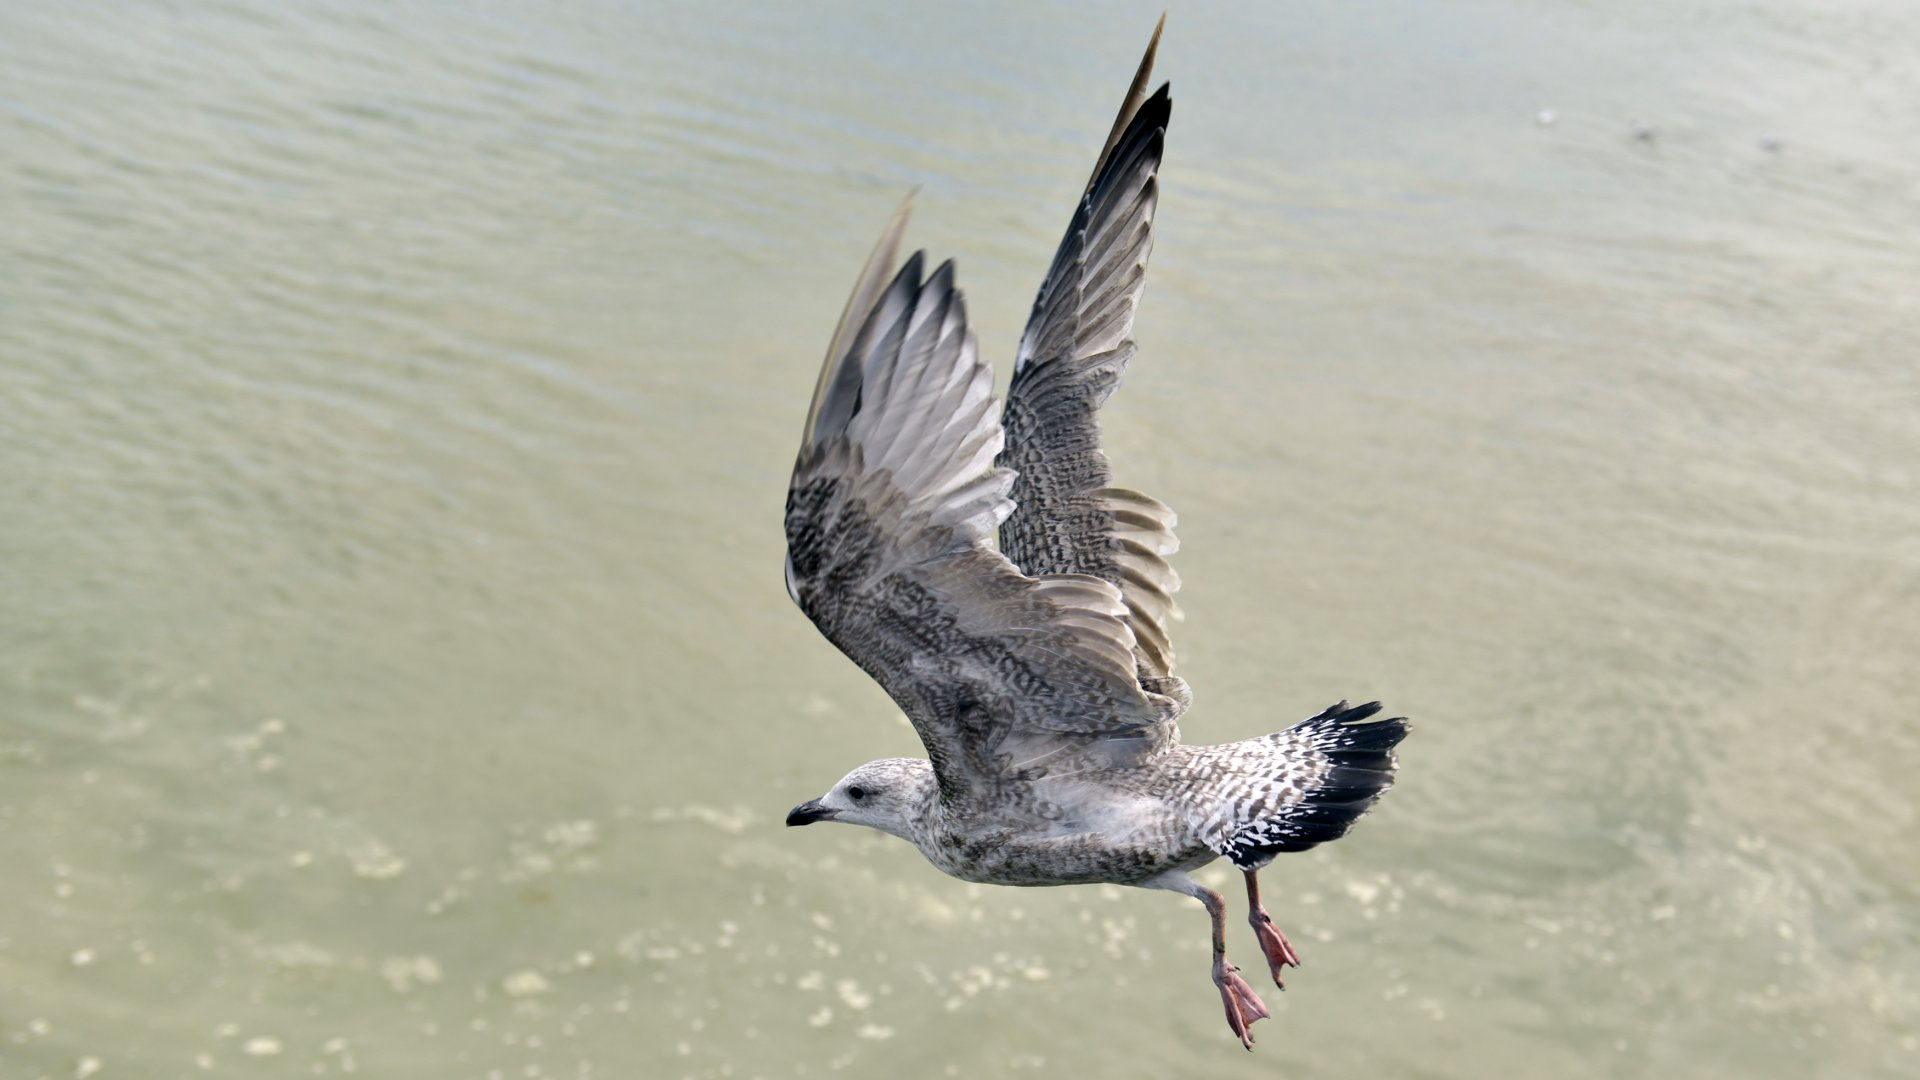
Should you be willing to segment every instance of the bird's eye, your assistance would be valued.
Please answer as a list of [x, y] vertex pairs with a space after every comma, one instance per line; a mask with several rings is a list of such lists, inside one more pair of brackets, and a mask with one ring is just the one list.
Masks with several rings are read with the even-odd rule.
[[866, 792], [862, 787], [855, 785], [848, 788], [847, 793], [850, 798], [856, 802], [865, 798]]

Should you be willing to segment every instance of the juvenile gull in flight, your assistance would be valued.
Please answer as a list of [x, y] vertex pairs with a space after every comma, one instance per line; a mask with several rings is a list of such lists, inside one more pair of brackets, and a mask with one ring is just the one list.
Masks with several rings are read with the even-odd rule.
[[1232, 1032], [1251, 1050], [1250, 1024], [1269, 1013], [1225, 955], [1225, 899], [1188, 874], [1223, 855], [1245, 874], [1251, 924], [1276, 984], [1299, 957], [1261, 905], [1256, 874], [1277, 856], [1341, 837], [1391, 783], [1405, 718], [1376, 719], [1380, 704], [1336, 705], [1280, 733], [1218, 746], [1183, 746], [1175, 724], [1192, 697], [1174, 670], [1167, 630], [1179, 581], [1165, 559], [1176, 549], [1173, 512], [1157, 500], [1112, 484], [1095, 417], [1135, 352], [1131, 323], [1143, 286], [1170, 102], [1167, 84], [1147, 93], [1158, 27], [1035, 302], [998, 418], [989, 367], [979, 358], [950, 260], [925, 277], [923, 251], [893, 271], [908, 208], [897, 211], [863, 270], [832, 339], [805, 426], [786, 507], [788, 592], [824, 635], [879, 683], [907, 715], [931, 759], [887, 759], [864, 764], [787, 816], [788, 826], [831, 820], [873, 827], [910, 841], [939, 869], [964, 880], [1022, 886], [1111, 883], [1182, 892], [1205, 904], [1212, 921], [1213, 973]]

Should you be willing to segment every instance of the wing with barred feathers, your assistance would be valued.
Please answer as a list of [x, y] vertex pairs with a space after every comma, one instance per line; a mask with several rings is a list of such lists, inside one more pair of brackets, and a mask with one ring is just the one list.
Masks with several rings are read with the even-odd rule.
[[1097, 416], [1135, 352], [1133, 319], [1143, 286], [1157, 199], [1157, 178], [1170, 111], [1169, 87], [1145, 93], [1160, 32], [1157, 28], [1092, 177], [1039, 292], [1020, 347], [1004, 413], [1007, 444], [997, 462], [1018, 474], [1011, 493], [1017, 507], [998, 530], [1002, 552], [1028, 574], [1075, 573], [1099, 577], [1119, 589], [1134, 638], [1137, 675], [1143, 687], [1186, 701], [1186, 684], [1172, 675], [1174, 655], [1166, 630], [1179, 613], [1173, 599], [1180, 581], [1166, 560], [1177, 548], [1172, 510], [1151, 497], [1112, 484], [1111, 468], [1101, 445]]
[[923, 253], [915, 253], [890, 280], [884, 276], [905, 225], [905, 206], [887, 228], [854, 292], [818, 381], [789, 491], [786, 515], [788, 592], [826, 637], [879, 682], [914, 724], [949, 798], [1003, 782], [1026, 760], [1067, 743], [1111, 741], [1118, 746], [1150, 746], [1170, 727], [1176, 703], [1142, 688], [1135, 678], [1135, 640], [1120, 590], [1100, 577], [1081, 574], [1024, 574], [988, 544], [995, 529], [1013, 509], [1008, 494], [1014, 476], [993, 462], [1003, 443], [988, 366], [980, 362], [950, 261], [923, 279]]

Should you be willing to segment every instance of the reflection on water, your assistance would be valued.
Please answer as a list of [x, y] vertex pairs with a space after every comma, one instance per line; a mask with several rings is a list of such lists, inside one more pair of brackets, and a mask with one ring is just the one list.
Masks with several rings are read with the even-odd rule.
[[871, 235], [904, 189], [924, 185], [912, 241], [958, 257], [983, 344], [1003, 359], [1157, 7], [1092, 25], [1074, 8], [728, 10], [601, 5], [523, 12], [228, 1], [185, 9], [21, 3], [0, 14], [0, 571], [0, 1058], [5, 1076], [976, 1076], [1056, 1069], [1141, 1075], [1910, 1075], [1920, 1062], [1920, 859], [1915, 853], [1920, 631], [1920, 353], [1915, 16], [1905, 5], [1298, 5], [1175, 10], [1160, 60], [1177, 102], [1140, 357], [1107, 415], [1119, 475], [1180, 509], [1188, 737], [1214, 742], [1276, 729], [1340, 697], [1379, 698], [1417, 718], [1400, 785], [1351, 839], [1276, 866], [1268, 898], [1308, 961], [1249, 1057], [1220, 1030], [1200, 910], [1179, 898], [1114, 889], [1000, 890], [943, 879], [901, 843], [848, 831], [786, 835], [783, 811], [862, 759], [918, 749], [888, 702], [792, 610], [780, 587], [778, 509], [818, 355]]

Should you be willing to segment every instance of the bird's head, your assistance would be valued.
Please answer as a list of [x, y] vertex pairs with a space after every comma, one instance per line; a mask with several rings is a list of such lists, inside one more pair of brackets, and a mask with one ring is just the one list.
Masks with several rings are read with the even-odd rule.
[[909, 824], [932, 796], [935, 784], [930, 762], [921, 759], [893, 758], [869, 762], [848, 773], [825, 795], [796, 806], [785, 819], [788, 827], [826, 821], [864, 825], [910, 840]]

